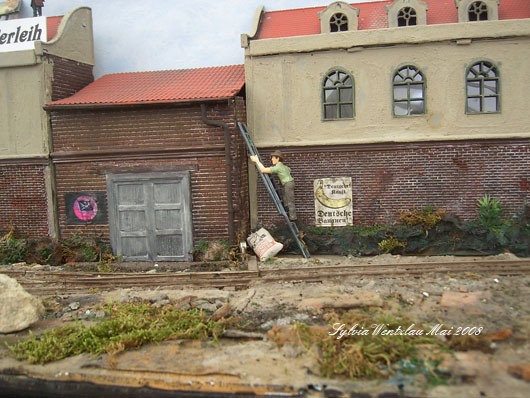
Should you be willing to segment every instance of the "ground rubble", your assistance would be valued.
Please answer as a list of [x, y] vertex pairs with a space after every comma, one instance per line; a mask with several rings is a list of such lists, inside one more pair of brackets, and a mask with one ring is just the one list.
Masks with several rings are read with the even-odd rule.
[[[42, 298], [48, 311], [46, 317], [22, 332], [0, 335], [0, 375], [11, 374], [58, 381], [86, 381], [95, 383], [192, 391], [233, 393], [252, 392], [259, 395], [281, 394], [335, 397], [484, 397], [526, 397], [530, 386], [530, 277], [525, 275], [498, 275], [464, 272], [413, 276], [346, 277], [315, 282], [286, 282], [254, 283], [247, 289], [182, 288], [169, 290], [132, 288], [82, 294], [60, 295]], [[443, 324], [445, 329], [471, 328], [487, 338], [487, 347], [462, 351], [435, 353], [428, 346], [421, 355], [438, 358], [437, 372], [444, 375], [443, 383], [430, 383], [424, 371], [403, 375], [398, 372], [390, 377], [373, 380], [354, 380], [343, 378], [324, 378], [320, 374], [319, 350], [315, 347], [306, 348], [292, 336], [294, 325], [302, 323], [316, 329], [333, 332], [333, 326], [329, 324], [330, 314], [341, 314], [350, 311], [376, 311], [395, 316], [403, 316], [415, 323], [435, 327]], [[218, 319], [232, 316], [244, 320], [245, 326], [237, 329], [229, 329], [216, 345], [209, 341], [176, 340], [147, 345], [115, 355], [81, 355], [42, 365], [34, 365], [14, 359], [5, 343], [13, 344], [28, 337], [30, 332], [35, 334], [79, 320], [89, 324], [105, 317], [101, 304], [148, 301], [157, 307], [175, 303], [180, 309], [198, 308]], [[385, 255], [368, 258], [321, 256], [307, 260], [292, 256], [282, 257], [258, 264], [260, 269], [278, 269], [294, 267], [355, 264], [419, 263], [441, 261], [433, 257], [407, 257]], [[462, 261], [462, 258], [446, 256], [444, 261]], [[484, 261], [484, 257], [472, 257], [465, 261]], [[508, 253], [494, 259], [514, 259]], [[442, 340], [448, 338], [440, 333], [436, 338]]]

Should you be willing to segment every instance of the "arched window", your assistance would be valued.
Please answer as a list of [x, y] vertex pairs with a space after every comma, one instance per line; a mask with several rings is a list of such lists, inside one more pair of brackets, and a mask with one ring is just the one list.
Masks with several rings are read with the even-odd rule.
[[343, 70], [336, 69], [328, 73], [324, 78], [322, 87], [323, 115], [323, 120], [350, 119], [354, 117], [354, 84], [352, 76]]
[[342, 13], [335, 13], [330, 19], [330, 32], [348, 31], [348, 19], [346, 15]]
[[393, 115], [398, 116], [419, 115], [425, 113], [425, 80], [423, 74], [414, 66], [408, 65], [398, 69], [393, 78]]
[[500, 80], [498, 71], [496, 67], [493, 63], [486, 61], [480, 61], [468, 68], [466, 76], [466, 95], [467, 99], [466, 106], [466, 113], [470, 114], [500, 112], [500, 99], [499, 86]]
[[471, 3], [468, 9], [468, 20], [471, 21], [483, 21], [488, 20], [488, 10], [487, 6], [484, 2], [480, 1], [476, 1], [472, 3]]
[[499, 0], [455, 0], [456, 7], [458, 8], [458, 18], [459, 22], [488, 21], [498, 20], [498, 8]]
[[421, 25], [427, 25], [427, 17], [426, 15], [428, 7], [428, 3], [420, 0], [393, 0], [391, 4], [384, 6], [388, 16], [388, 27], [390, 28], [410, 26]]
[[398, 26], [410, 26], [417, 25], [417, 15], [415, 10], [411, 7], [403, 7], [399, 12], [397, 17], [398, 21]]
[[321, 33], [356, 31], [358, 28], [358, 21], [359, 9], [353, 7], [348, 3], [341, 1], [335, 1], [323, 10], [317, 13], [320, 23]]

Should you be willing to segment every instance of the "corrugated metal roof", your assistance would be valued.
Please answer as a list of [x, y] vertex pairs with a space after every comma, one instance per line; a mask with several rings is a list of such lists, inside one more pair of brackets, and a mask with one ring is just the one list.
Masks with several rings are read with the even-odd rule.
[[245, 82], [244, 71], [244, 65], [231, 65], [233, 66], [213, 67], [193, 69], [171, 70], [110, 74], [101, 77], [70, 97], [49, 103], [48, 106], [104, 105], [121, 105], [159, 103], [172, 103], [230, 98], [236, 95], [242, 88]]
[[[328, 6], [317, 7], [264, 12], [259, 32], [258, 39], [264, 39], [306, 35], [321, 34], [320, 22], [317, 14]], [[358, 30], [364, 30], [384, 28], [388, 28], [388, 20], [385, 6], [390, 5], [393, 1], [381, 1], [368, 3], [351, 3], [352, 6], [359, 9]], [[427, 24], [458, 23], [458, 11], [453, 0], [422, 0], [428, 3], [427, 18]], [[499, 19], [519, 19], [530, 18], [530, 0], [502, 0], [499, 4], [498, 9]]]

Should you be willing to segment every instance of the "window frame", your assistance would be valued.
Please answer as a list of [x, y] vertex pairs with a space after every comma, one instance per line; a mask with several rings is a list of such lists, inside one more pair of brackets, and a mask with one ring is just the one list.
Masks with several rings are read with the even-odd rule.
[[[341, 67], [333, 67], [328, 70], [324, 75], [320, 82], [321, 108], [321, 121], [330, 121], [351, 120], [355, 119], [355, 80], [353, 75], [354, 74]], [[340, 94], [337, 101], [329, 102], [326, 101], [326, 92], [329, 88], [327, 90], [325, 85], [327, 81], [330, 76], [337, 73], [343, 73], [347, 75], [351, 80], [351, 86], [346, 86], [336, 87], [339, 89], [336, 91], [340, 92], [340, 88], [351, 88], [352, 94], [351, 101], [340, 101]], [[352, 111], [352, 117], [340, 117], [326, 118], [326, 105], [337, 105], [337, 115], [340, 115], [340, 105], [345, 105], [350, 103]]]
[[[473, 22], [481, 22], [494, 21], [499, 19], [498, 12], [498, 8], [499, 0], [455, 0], [455, 4], [458, 9], [458, 23]], [[479, 21], [469, 21], [469, 9], [474, 2], [479, 1], [485, 4], [487, 8], [487, 14], [488, 20]]]
[[[496, 114], [501, 113], [502, 108], [501, 83], [501, 78], [498, 63], [488, 59], [478, 59], [471, 62], [465, 69], [464, 79], [465, 81], [464, 89], [465, 97], [465, 115], [475, 115]], [[493, 68], [495, 72], [495, 79], [490, 79], [478, 78], [470, 79], [468, 76], [471, 71], [476, 65], [486, 63], [491, 65], [490, 69]], [[484, 92], [484, 80], [496, 80], [496, 94], [492, 95], [486, 95]], [[480, 81], [480, 95], [468, 95], [468, 83], [471, 81]], [[484, 103], [484, 98], [497, 98], [496, 105], [496, 111], [483, 111]], [[468, 100], [471, 98], [480, 98], [481, 110], [477, 112], [470, 111]]]
[[[397, 13], [397, 17], [396, 15], [397, 21], [397, 26], [400, 27], [417, 26], [418, 24], [418, 14], [414, 7], [410, 6], [403, 6]], [[414, 18], [415, 23], [414, 24], [410, 24], [408, 23], [404, 25], [400, 25], [400, 20], [402, 11], [403, 12], [405, 12], [405, 10], [409, 10], [413, 11], [414, 15], [411, 14], [410, 11], [407, 11], [409, 16], [413, 18]], [[403, 16], [407, 22], [410, 22], [410, 19], [406, 19], [406, 16]]]
[[[427, 25], [427, 15], [428, 3], [424, 1], [420, 0], [395, 0], [390, 4], [385, 6], [386, 11], [388, 20], [388, 28], [404, 28], [412, 26]], [[415, 25], [400, 26], [398, 21], [398, 17], [400, 13], [404, 8], [410, 8], [414, 10], [415, 14], [416, 21]]]
[[[350, 22], [348, 16], [344, 13], [339, 11], [331, 15], [329, 22], [330, 26], [330, 33], [336, 33], [345, 32], [349, 30], [349, 24]], [[345, 19], [345, 23], [338, 24], [338, 20], [337, 16], [340, 16], [340, 20], [342, 21]], [[334, 25], [338, 30], [333, 30]], [[347, 29], [342, 29], [343, 26], [347, 27], [345, 28]]]
[[358, 21], [359, 9], [353, 7], [349, 4], [343, 1], [335, 1], [327, 7], [318, 13], [318, 17], [320, 21], [320, 33], [338, 33], [336, 32], [331, 32], [331, 26], [330, 28], [331, 19], [336, 13], [341, 13], [345, 15], [348, 21], [348, 31], [338, 31], [341, 32], [349, 32], [358, 30]]
[[[467, 6], [467, 18], [468, 22], [475, 22], [486, 21], [490, 20], [489, 17], [489, 9], [487, 3], [483, 1], [479, 0], [476, 0], [472, 2]], [[471, 11], [471, 7], [477, 5], [475, 4], [480, 3], [480, 6], [485, 7], [486, 19], [478, 19], [474, 20], [470, 19]], [[480, 14], [478, 14], [474, 13], [477, 17], [477, 19]]]
[[[427, 98], [426, 94], [427, 88], [427, 80], [423, 70], [415, 64], [411, 63], [403, 63], [394, 69], [391, 75], [391, 101], [392, 115], [396, 118], [419, 117], [424, 117], [427, 113]], [[396, 102], [405, 102], [405, 100], [401, 99], [396, 100], [394, 92], [395, 86], [407, 86], [407, 96], [406, 100], [408, 113], [403, 115], [396, 114], [395, 107]], [[412, 68], [422, 76], [422, 81], [414, 81], [410, 82], [404, 81], [403, 83], [395, 82], [395, 79], [399, 72], [405, 68]], [[423, 101], [423, 113], [410, 114], [410, 103], [414, 100], [418, 100], [420, 99]], [[422, 84], [422, 97], [420, 98], [412, 98], [410, 94], [410, 84]]]

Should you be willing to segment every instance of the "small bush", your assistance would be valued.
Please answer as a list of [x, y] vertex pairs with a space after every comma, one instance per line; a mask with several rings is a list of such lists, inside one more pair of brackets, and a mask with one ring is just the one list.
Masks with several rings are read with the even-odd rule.
[[63, 263], [62, 246], [60, 241], [46, 237], [45, 238], [33, 239], [28, 240], [27, 245], [27, 249], [26, 262], [31, 263], [58, 265]]
[[107, 243], [102, 240], [101, 238], [92, 236], [86, 236], [82, 234], [78, 234], [71, 237], [65, 238], [62, 242], [62, 252], [65, 262], [92, 262], [101, 261], [104, 255], [109, 254], [111, 251]]
[[205, 240], [198, 240], [194, 246], [194, 253], [193, 251], [195, 261], [224, 261], [229, 259], [233, 254], [230, 249], [227, 239], [219, 239], [211, 241]]
[[499, 200], [491, 197], [486, 193], [483, 198], [477, 202], [477, 214], [478, 212], [477, 222], [481, 225], [488, 229], [498, 228], [504, 224], [502, 217], [503, 209]]
[[9, 264], [21, 262], [25, 261], [26, 256], [27, 252], [27, 241], [24, 239], [17, 239], [12, 236], [5, 235], [0, 241], [0, 264]]
[[394, 251], [398, 248], [404, 248], [407, 244], [407, 242], [401, 242], [397, 240], [394, 236], [390, 236], [390, 237], [386, 239], [379, 242], [378, 246], [380, 251], [386, 253], [390, 253]]
[[434, 210], [431, 206], [427, 206], [420, 209], [415, 209], [408, 211], [399, 211], [400, 215], [398, 220], [408, 226], [415, 226], [419, 225], [423, 226], [426, 230], [430, 229], [441, 221], [446, 212], [446, 211], [442, 209], [438, 209]]

